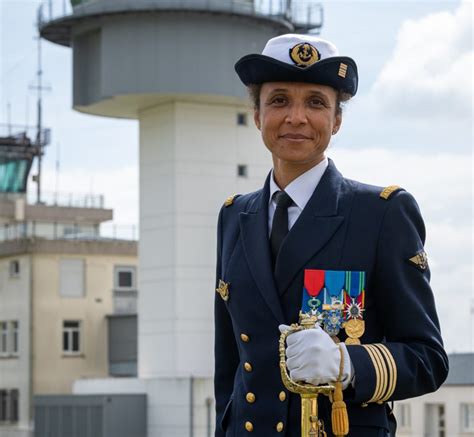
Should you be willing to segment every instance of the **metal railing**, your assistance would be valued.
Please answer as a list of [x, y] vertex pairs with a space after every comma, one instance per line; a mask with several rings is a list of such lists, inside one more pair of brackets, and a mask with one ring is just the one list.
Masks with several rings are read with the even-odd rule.
[[123, 0], [43, 0], [38, 9], [38, 25], [41, 27], [51, 21], [74, 15], [80, 15], [96, 9], [104, 13], [122, 8], [136, 9], [138, 3], [142, 5], [150, 4], [154, 9], [176, 9], [217, 11], [271, 17], [292, 22], [297, 26], [320, 28], [322, 21], [322, 6], [317, 1], [305, 0], [301, 1], [289, 0], [140, 0], [140, 2]]
[[[101, 209], [105, 208], [105, 204], [104, 195], [70, 193], [60, 192], [49, 192], [41, 191], [41, 203], [50, 206], [72, 207], [79, 208], [92, 208]], [[36, 193], [29, 190], [27, 197], [29, 204], [36, 204]]]
[[139, 237], [138, 226], [109, 223], [98, 226], [86, 226], [75, 223], [68, 224], [31, 222], [23, 222], [25, 223], [7, 224], [0, 226], [0, 243], [2, 242], [35, 238], [50, 240], [85, 241], [113, 241], [120, 240], [137, 241]]

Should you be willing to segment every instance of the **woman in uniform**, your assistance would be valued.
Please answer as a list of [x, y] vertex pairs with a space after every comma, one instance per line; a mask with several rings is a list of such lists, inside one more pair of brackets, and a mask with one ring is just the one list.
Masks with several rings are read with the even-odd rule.
[[[219, 214], [215, 314], [215, 367], [216, 437], [253, 435], [261, 437], [301, 435], [301, 402], [299, 396], [289, 392], [283, 384], [279, 368], [279, 336], [293, 323], [298, 323], [300, 314], [313, 315], [319, 320], [315, 328], [289, 334], [286, 346], [287, 366], [292, 379], [318, 385], [341, 381], [347, 407], [351, 436], [394, 436], [395, 422], [391, 408], [392, 401], [417, 396], [436, 390], [447, 377], [448, 366], [429, 280], [430, 274], [424, 247], [425, 227], [414, 197], [398, 186], [376, 187], [344, 178], [325, 153], [331, 139], [342, 126], [342, 103], [356, 94], [358, 83], [357, 66], [353, 59], [340, 55], [332, 43], [313, 36], [290, 34], [270, 39], [262, 53], [243, 56], [235, 66], [238, 76], [248, 88], [254, 104], [254, 118], [264, 144], [272, 155], [273, 166], [261, 190], [227, 199]], [[319, 416], [331, 437], [331, 406], [328, 398], [320, 396]]]

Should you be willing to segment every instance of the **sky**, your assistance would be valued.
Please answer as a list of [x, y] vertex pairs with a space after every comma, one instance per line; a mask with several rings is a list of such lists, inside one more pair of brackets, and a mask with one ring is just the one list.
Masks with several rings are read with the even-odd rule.
[[[358, 63], [360, 80], [358, 95], [346, 105], [341, 132], [335, 138], [328, 153], [346, 177], [382, 186], [394, 184], [402, 186], [413, 194], [419, 203], [427, 228], [426, 248], [432, 273], [432, 281], [446, 347], [449, 352], [474, 351], [474, 325], [472, 204], [473, 196], [472, 124], [473, 114], [472, 76], [473, 44], [473, 6], [471, 1], [356, 1], [329, 0], [324, 2], [324, 26], [320, 36], [335, 42], [341, 54], [352, 56]], [[44, 82], [52, 88], [44, 94], [44, 124], [52, 129], [52, 141], [44, 161], [43, 185], [46, 193], [58, 188], [60, 192], [105, 194], [106, 206], [114, 209], [115, 222], [123, 226], [138, 223], [138, 122], [131, 120], [118, 120], [86, 115], [72, 111], [72, 58], [70, 49], [43, 42]], [[11, 123], [35, 124], [35, 92], [27, 88], [35, 81], [36, 62], [35, 17], [39, 0], [0, 0], [0, 124], [7, 121], [7, 102], [11, 105]], [[60, 156], [59, 174], [55, 168]]]

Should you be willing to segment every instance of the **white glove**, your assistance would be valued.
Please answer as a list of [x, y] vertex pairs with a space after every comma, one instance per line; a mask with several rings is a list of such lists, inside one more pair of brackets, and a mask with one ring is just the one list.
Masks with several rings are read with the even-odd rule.
[[[339, 347], [323, 329], [318, 325], [313, 329], [306, 329], [292, 333], [287, 338], [287, 346], [286, 350], [287, 364], [291, 379], [295, 381], [304, 381], [313, 385], [317, 385], [324, 384], [336, 381], [338, 377], [341, 357]], [[351, 360], [345, 344], [341, 342], [341, 346], [344, 354], [344, 365], [342, 375], [342, 386], [344, 390], [351, 383], [353, 372]], [[289, 329], [289, 325], [280, 325], [278, 330], [282, 333]]]

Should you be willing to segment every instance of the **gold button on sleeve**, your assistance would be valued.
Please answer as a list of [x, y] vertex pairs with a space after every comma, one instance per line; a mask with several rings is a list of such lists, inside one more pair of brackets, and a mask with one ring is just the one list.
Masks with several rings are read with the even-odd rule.
[[253, 424], [251, 422], [247, 421], [245, 424], [245, 428], [248, 432], [252, 432], [254, 428]]
[[248, 403], [254, 403], [256, 399], [256, 397], [254, 393], [250, 392], [246, 394], [246, 399]]
[[286, 400], [286, 395], [285, 391], [281, 391], [279, 394], [279, 399], [282, 403], [283, 402]]
[[247, 362], [246, 363], [245, 361], [244, 366], [245, 371], [250, 372], [254, 369], [253, 368], [251, 364]]
[[240, 337], [242, 341], [247, 343], [247, 342], [251, 341], [250, 340], [249, 336], [243, 333], [240, 336]]
[[284, 426], [283, 422], [278, 422], [278, 425], [277, 423], [276, 428], [277, 432], [282, 432], [284, 428]]

